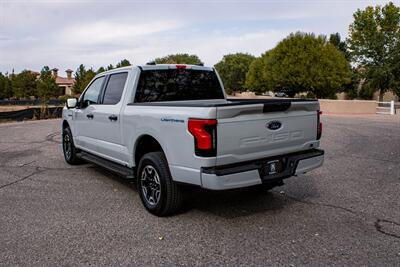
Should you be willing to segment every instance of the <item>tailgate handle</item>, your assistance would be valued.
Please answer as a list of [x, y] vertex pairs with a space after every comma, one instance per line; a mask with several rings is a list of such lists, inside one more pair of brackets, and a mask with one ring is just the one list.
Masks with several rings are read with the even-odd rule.
[[271, 102], [269, 103], [264, 103], [263, 109], [263, 113], [272, 112], [285, 111], [290, 108], [291, 104], [291, 102]]

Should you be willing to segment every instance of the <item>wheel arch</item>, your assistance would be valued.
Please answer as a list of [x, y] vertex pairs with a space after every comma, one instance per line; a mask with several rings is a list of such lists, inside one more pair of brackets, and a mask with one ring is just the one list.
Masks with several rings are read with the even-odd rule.
[[62, 124], [62, 128], [63, 130], [67, 128], [70, 128], [71, 130], [71, 128], [67, 120], [63, 120]]
[[140, 160], [146, 153], [158, 151], [162, 151], [167, 158], [165, 151], [162, 146], [160, 142], [153, 136], [148, 134], [143, 134], [137, 138], [134, 148], [133, 154], [134, 156], [134, 162], [135, 166], [138, 166]]

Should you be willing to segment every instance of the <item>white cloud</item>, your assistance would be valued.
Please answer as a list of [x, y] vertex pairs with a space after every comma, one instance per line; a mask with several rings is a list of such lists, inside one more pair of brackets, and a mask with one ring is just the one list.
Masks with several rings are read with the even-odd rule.
[[288, 35], [292, 31], [288, 30], [284, 31], [268, 30], [269, 31], [255, 32], [251, 32], [240, 35], [213, 36], [215, 37], [213, 38], [204, 37], [195, 44], [193, 44], [192, 52], [200, 54], [207, 64], [214, 64], [221, 60], [222, 56], [229, 53], [246, 52], [258, 56], [262, 53], [274, 47], [277, 43]]
[[53, 1], [47, 0], [34, 1], [4, 0], [0, 6], [0, 71], [5, 72], [14, 68], [17, 72], [25, 68], [39, 70], [44, 64], [62, 69], [70, 68], [75, 69], [81, 63], [95, 68], [116, 63], [125, 57], [135, 64], [142, 64], [157, 57], [179, 52], [195, 53], [208, 65], [212, 65], [219, 61], [225, 53], [245, 52], [258, 55], [273, 47], [291, 32], [303, 31], [328, 34], [334, 32], [340, 32], [345, 38], [354, 10], [370, 5], [384, 4], [389, 1], [357, 0], [338, 0], [332, 1], [298, 0], [251, 0], [246, 2], [237, 0], [195, 1], [174, 0], [168, 1], [156, 0], [108, 1], [102, 0], [95, 3], [90, 0]]
[[178, 21], [171, 20], [167, 21], [154, 21], [150, 23], [122, 22], [102, 21], [86, 24], [84, 26], [80, 25], [69, 26], [56, 35], [56, 40], [60, 43], [68, 45], [76, 45], [80, 46], [89, 45], [118, 44], [122, 44], [131, 41], [140, 36], [153, 34], [179, 28], [182, 25]]
[[151, 40], [147, 40], [147, 42], [152, 42], [151, 46], [145, 44], [130, 51], [137, 63], [142, 64], [156, 57], [164, 56], [173, 53], [184, 52], [196, 54], [208, 65], [213, 65], [221, 60], [222, 56], [229, 53], [246, 52], [258, 56], [262, 53], [272, 48], [281, 40], [289, 34], [291, 30], [280, 31], [272, 30], [268, 30], [266, 31], [251, 32], [239, 34], [232, 34], [216, 33], [188, 38], [179, 38], [179, 35], [164, 39], [160, 42], [153, 42]]

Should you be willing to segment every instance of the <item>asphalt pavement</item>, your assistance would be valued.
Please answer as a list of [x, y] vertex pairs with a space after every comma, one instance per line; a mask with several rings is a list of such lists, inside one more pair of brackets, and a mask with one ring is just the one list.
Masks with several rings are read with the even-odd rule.
[[400, 266], [400, 116], [340, 116], [324, 115], [323, 119], [324, 127], [321, 147], [326, 151], [324, 167], [300, 176], [287, 179], [284, 186], [278, 187], [271, 192], [262, 192], [252, 189], [243, 189], [224, 192], [212, 192], [193, 188], [187, 194], [185, 209], [178, 215], [160, 219], [145, 211], [133, 183], [91, 164], [69, 166], [64, 162], [60, 142], [60, 120], [53, 120], [0, 124], [0, 266], [194, 266], [378, 266]]

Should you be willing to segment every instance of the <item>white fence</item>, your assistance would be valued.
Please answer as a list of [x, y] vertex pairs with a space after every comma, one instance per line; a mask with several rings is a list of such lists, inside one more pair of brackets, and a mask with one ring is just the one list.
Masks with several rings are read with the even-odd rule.
[[377, 102], [378, 104], [377, 108], [376, 106], [377, 112], [375, 113], [380, 114], [395, 115], [396, 110], [395, 109], [395, 102], [393, 101], [389, 101], [391, 102]]

